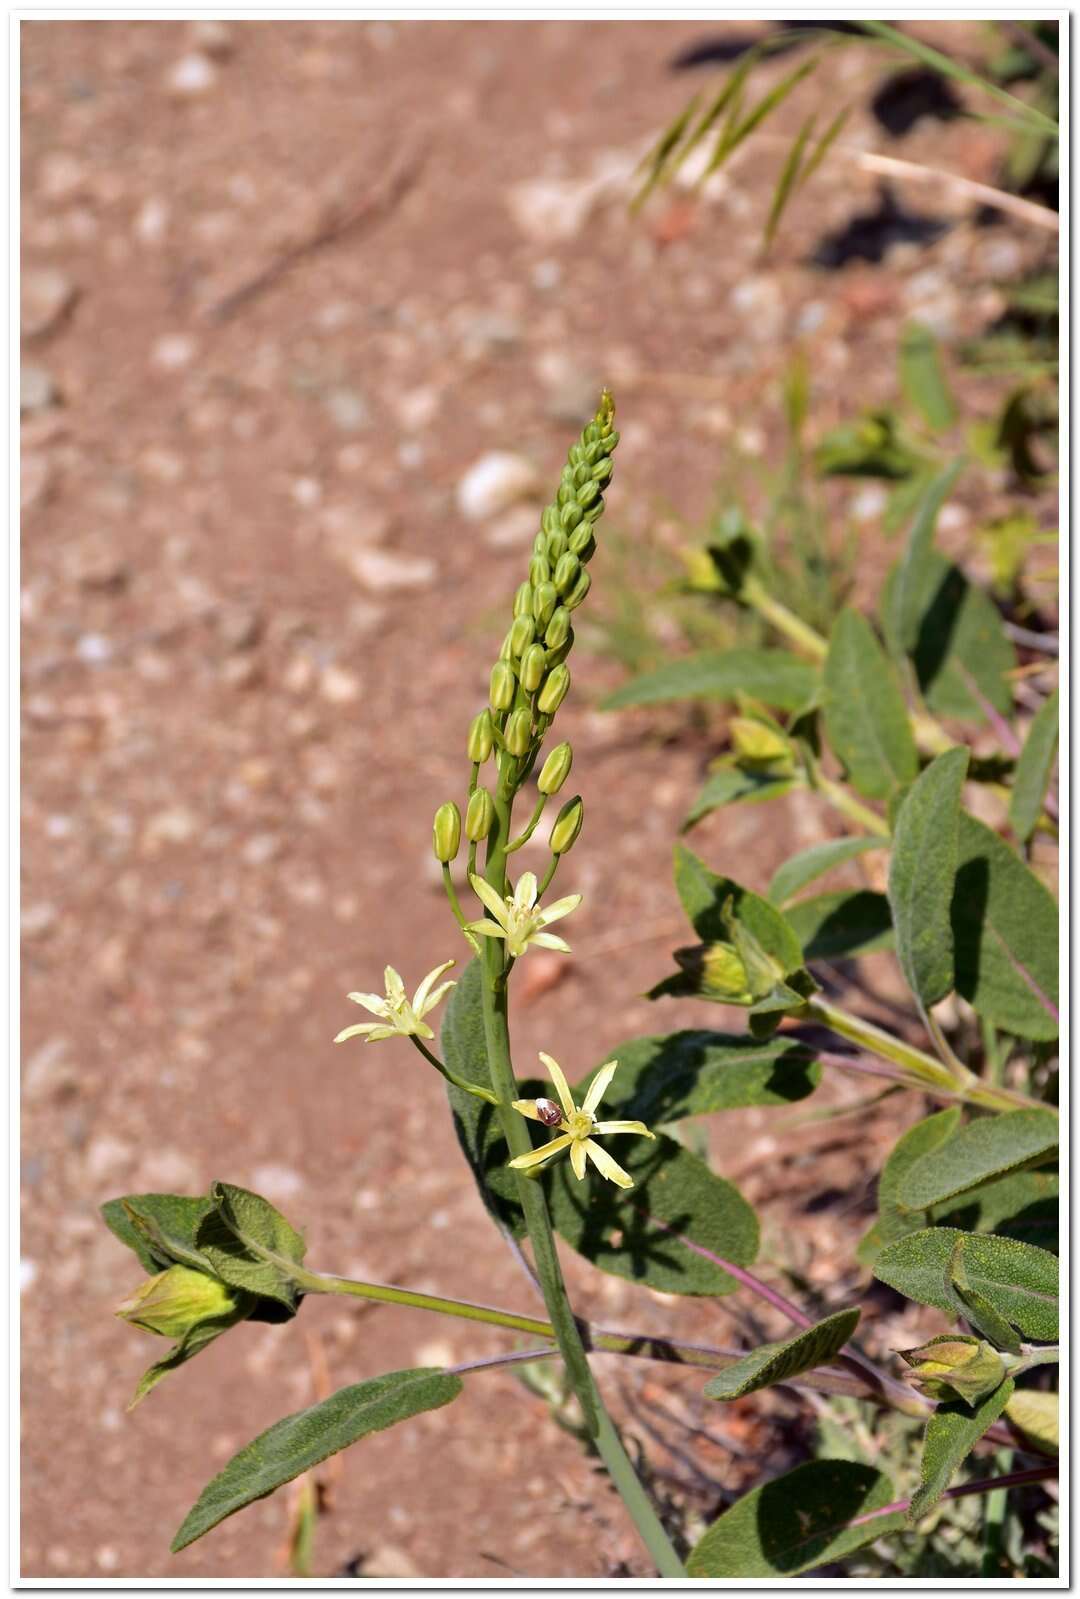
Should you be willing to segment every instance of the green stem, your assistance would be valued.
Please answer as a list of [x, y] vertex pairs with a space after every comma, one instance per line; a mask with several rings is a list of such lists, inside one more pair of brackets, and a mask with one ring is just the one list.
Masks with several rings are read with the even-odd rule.
[[479, 953], [477, 939], [468, 929], [467, 920], [462, 911], [452, 879], [451, 870], [449, 863], [443, 863], [442, 869], [444, 888], [453, 914], [474, 952]]
[[1014, 1376], [1040, 1365], [1047, 1364], [1058, 1364], [1060, 1359], [1059, 1344], [1043, 1346], [1027, 1346], [1019, 1356], [1001, 1355], [1010, 1375]]
[[493, 1105], [498, 1103], [496, 1095], [490, 1090], [461, 1077], [450, 1069], [433, 1054], [416, 1034], [410, 1034], [411, 1042], [424, 1057], [446, 1080], [464, 1091]]
[[860, 803], [840, 785], [819, 774], [811, 786], [823, 795], [834, 808], [857, 825], [878, 836], [890, 837], [890, 830], [886, 821], [875, 812]]
[[744, 580], [739, 597], [754, 608], [761, 617], [817, 661], [824, 661], [828, 651], [827, 641], [816, 631], [770, 594], [756, 577], [750, 576]]
[[553, 879], [561, 857], [554, 856], [539, 885], [537, 896], [538, 899], [542, 898]]
[[533, 814], [525, 830], [516, 838], [506, 845], [505, 853], [509, 854], [521, 848], [532, 836], [541, 818], [547, 802], [548, 795], [541, 795], [534, 810]]

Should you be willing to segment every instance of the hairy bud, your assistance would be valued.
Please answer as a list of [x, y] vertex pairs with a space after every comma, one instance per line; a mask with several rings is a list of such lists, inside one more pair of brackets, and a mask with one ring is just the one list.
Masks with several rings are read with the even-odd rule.
[[239, 1305], [241, 1296], [222, 1281], [198, 1270], [176, 1264], [141, 1284], [116, 1310], [116, 1315], [143, 1330], [172, 1339], [182, 1339], [195, 1327], [203, 1323], [233, 1316]]
[[913, 1380], [927, 1397], [949, 1401], [958, 1397], [973, 1406], [998, 1388], [1006, 1375], [1005, 1366], [998, 1352], [983, 1340], [970, 1335], [945, 1334], [931, 1339], [921, 1347], [897, 1352], [912, 1369]]

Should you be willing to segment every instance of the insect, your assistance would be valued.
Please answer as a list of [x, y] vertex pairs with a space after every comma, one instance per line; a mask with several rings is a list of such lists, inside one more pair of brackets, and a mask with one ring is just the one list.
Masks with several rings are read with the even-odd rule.
[[545, 1098], [538, 1098], [536, 1102], [536, 1110], [541, 1122], [550, 1127], [557, 1126], [562, 1119], [562, 1110], [555, 1102]]

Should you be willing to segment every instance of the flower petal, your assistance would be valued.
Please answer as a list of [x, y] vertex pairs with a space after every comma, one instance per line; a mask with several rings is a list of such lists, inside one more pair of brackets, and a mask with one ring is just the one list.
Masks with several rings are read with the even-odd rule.
[[526, 1169], [535, 1167], [544, 1163], [573, 1142], [570, 1134], [563, 1134], [542, 1147], [515, 1158], [508, 1163], [512, 1167], [518, 1169]]
[[399, 1029], [391, 1026], [380, 1026], [376, 1025], [369, 1030], [366, 1043], [368, 1043], [401, 1036]]
[[403, 980], [400, 975], [393, 967], [388, 965], [385, 969], [384, 976], [387, 1000], [392, 1007], [402, 1003], [406, 997]]
[[572, 894], [554, 902], [548, 907], [538, 909], [536, 914], [540, 925], [544, 926], [569, 914], [578, 907], [582, 899], [582, 894]]
[[548, 1054], [540, 1052], [539, 1057], [547, 1069], [558, 1094], [564, 1113], [568, 1119], [574, 1115], [576, 1108], [567, 1080], [559, 1064]]
[[411, 1025], [400, 1029], [406, 1036], [415, 1036], [430, 1040], [435, 1036], [431, 1027], [417, 1016]]
[[446, 990], [453, 985], [452, 981], [442, 985], [434, 996], [430, 998], [432, 988], [437, 979], [447, 970], [456, 963], [451, 959], [432, 970], [424, 977], [416, 991], [413, 1001], [413, 1008], [417, 1015], [421, 1016], [435, 1005]]
[[575, 1177], [579, 1180], [583, 1180], [586, 1174], [587, 1161], [586, 1152], [586, 1145], [584, 1141], [577, 1139], [572, 1142], [570, 1149], [570, 1158]]
[[603, 1176], [621, 1188], [628, 1189], [634, 1186], [633, 1178], [594, 1140], [590, 1138], [584, 1141], [584, 1147], [589, 1157]]
[[333, 1039], [336, 1044], [356, 1036], [365, 1035], [378, 1028], [378, 1024], [374, 1023], [367, 1024], [357, 1024], [344, 1029]]
[[531, 872], [525, 872], [519, 879], [515, 889], [513, 900], [515, 908], [521, 911], [528, 911], [535, 905], [538, 885], [536, 875]]
[[467, 930], [483, 936], [503, 938], [507, 937], [506, 928], [486, 918], [485, 919], [467, 924]]
[[351, 1001], [360, 1005], [373, 1014], [384, 1017], [389, 1014], [390, 1008], [385, 997], [371, 993], [351, 992], [346, 997]]
[[583, 1102], [582, 1108], [590, 1114], [594, 1114], [610, 1083], [618, 1065], [617, 1060], [612, 1060], [599, 1068], [588, 1090]]
[[601, 1135], [627, 1133], [645, 1136], [654, 1140], [656, 1135], [648, 1129], [646, 1125], [639, 1121], [611, 1121], [607, 1122], [598, 1122], [594, 1128], [594, 1132]]
[[535, 1121], [542, 1122], [542, 1118], [538, 1112], [536, 1100], [519, 1100], [511, 1102], [512, 1107], [525, 1117]]
[[470, 872], [469, 880], [474, 892], [501, 927], [506, 928], [508, 917], [508, 909], [505, 901], [490, 884], [475, 874]]
[[531, 944], [565, 953], [571, 953], [570, 946], [559, 936], [541, 932], [531, 934], [526, 940], [526, 944]]

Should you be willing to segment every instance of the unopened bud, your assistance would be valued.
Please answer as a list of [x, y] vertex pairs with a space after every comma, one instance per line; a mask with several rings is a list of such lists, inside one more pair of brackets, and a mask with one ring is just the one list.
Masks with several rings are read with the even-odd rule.
[[572, 649], [575, 636], [572, 626], [561, 645], [547, 650], [547, 661], [549, 669], [559, 665], [566, 660]]
[[575, 529], [582, 519], [583, 510], [576, 498], [576, 488], [571, 485], [570, 492], [574, 497], [570, 498], [561, 506], [560, 515], [562, 526], [568, 533]]
[[516, 659], [520, 657], [532, 642], [535, 636], [536, 626], [532, 616], [524, 614], [516, 617], [512, 626], [509, 637], [511, 658]]
[[240, 1295], [219, 1279], [197, 1270], [180, 1265], [174, 1265], [140, 1285], [116, 1310], [116, 1315], [146, 1331], [172, 1339], [181, 1339], [195, 1327], [205, 1322], [232, 1316], [240, 1305]]
[[507, 751], [512, 755], [518, 757], [525, 755], [531, 747], [532, 739], [532, 722], [530, 710], [524, 708], [520, 708], [511, 714], [504, 730], [504, 741]]
[[553, 614], [544, 635], [544, 643], [550, 649], [557, 649], [565, 642], [571, 630], [570, 614], [564, 606], [559, 606]]
[[613, 463], [609, 455], [599, 459], [592, 471], [592, 478], [602, 485], [609, 479], [613, 471]]
[[547, 535], [545, 553], [550, 564], [554, 567], [567, 549], [567, 535], [561, 528]]
[[509, 709], [515, 697], [517, 682], [513, 669], [505, 660], [500, 660], [494, 666], [491, 673], [489, 692], [490, 706], [497, 711], [504, 711]]
[[547, 653], [543, 645], [538, 643], [530, 645], [522, 658], [520, 665], [520, 683], [527, 693], [533, 693], [538, 689], [546, 673], [548, 664]]
[[595, 502], [601, 492], [600, 485], [590, 475], [578, 488], [576, 494], [576, 500], [583, 510]]
[[556, 567], [553, 579], [556, 587], [560, 594], [564, 594], [573, 586], [581, 569], [581, 565], [578, 556], [568, 550], [561, 558]]
[[514, 658], [513, 645], [513, 635], [511, 630], [505, 635], [500, 648], [499, 657], [500, 660], [509, 662]]
[[568, 610], [573, 610], [583, 602], [588, 593], [591, 586], [591, 578], [589, 572], [583, 568], [579, 573], [574, 585], [563, 597], [563, 603]]
[[735, 716], [729, 723], [732, 746], [739, 761], [754, 764], [765, 764], [790, 757], [791, 750], [787, 740], [773, 728], [752, 718]]
[[583, 521], [574, 531], [571, 535], [568, 542], [568, 549], [576, 555], [583, 564], [589, 561], [595, 552], [596, 544], [590, 521]]
[[471, 796], [467, 808], [465, 823], [466, 838], [472, 842], [480, 842], [488, 836], [495, 818], [494, 800], [486, 788], [478, 787]]
[[446, 865], [455, 859], [459, 849], [461, 830], [461, 821], [459, 809], [453, 802], [445, 802], [436, 812], [433, 824], [433, 849], [436, 859]]
[[554, 714], [565, 697], [570, 687], [570, 672], [564, 664], [559, 664], [550, 672], [539, 693], [537, 701], [537, 708], [540, 713], [550, 716]]
[[539, 792], [544, 795], [554, 795], [559, 791], [569, 774], [572, 764], [572, 749], [569, 742], [563, 742], [551, 750], [544, 763], [537, 781]]
[[912, 1369], [913, 1379], [927, 1397], [948, 1400], [958, 1396], [972, 1406], [999, 1387], [1006, 1374], [1004, 1363], [997, 1351], [984, 1341], [971, 1335], [943, 1334], [914, 1349], [897, 1352]]
[[544, 508], [541, 519], [541, 528], [547, 535], [561, 530], [561, 523], [557, 504], [551, 504]]
[[526, 581], [521, 584], [516, 592], [513, 609], [515, 617], [526, 614], [531, 614], [533, 607], [533, 594], [531, 584]]
[[559, 856], [568, 852], [576, 841], [580, 833], [583, 820], [583, 803], [580, 796], [575, 796], [562, 807], [550, 834], [549, 847], [554, 855]]
[[545, 556], [547, 552], [547, 536], [542, 528], [534, 537], [533, 548], [533, 556]]
[[534, 590], [551, 580], [551, 570], [545, 555], [539, 554], [532, 557], [529, 567], [529, 580]]
[[493, 729], [490, 711], [485, 709], [475, 717], [470, 727], [467, 745], [467, 756], [472, 763], [484, 763], [490, 755], [493, 745]]
[[558, 593], [553, 583], [545, 582], [535, 589], [533, 593], [533, 614], [540, 628], [545, 628], [553, 613], [558, 601]]

